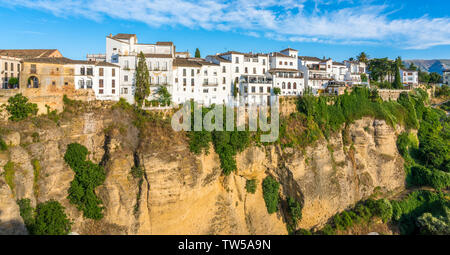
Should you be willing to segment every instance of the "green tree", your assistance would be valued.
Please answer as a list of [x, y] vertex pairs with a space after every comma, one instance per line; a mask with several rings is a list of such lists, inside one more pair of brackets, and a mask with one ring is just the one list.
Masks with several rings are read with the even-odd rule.
[[19, 79], [15, 77], [12, 77], [8, 80], [8, 84], [10, 88], [14, 88], [18, 87], [19, 81]]
[[28, 102], [28, 98], [25, 97], [20, 93], [14, 96], [9, 98], [8, 100], [8, 104], [6, 107], [6, 109], [10, 115], [9, 119], [13, 121], [18, 121], [23, 120], [30, 116], [35, 115], [37, 114], [38, 110], [37, 104], [30, 103]]
[[417, 71], [418, 70], [417, 66], [415, 66], [413, 62], [411, 62], [408, 69], [410, 70]]
[[201, 58], [201, 54], [199, 48], [196, 48], [195, 54], [195, 58]]
[[171, 95], [168, 91], [167, 87], [166, 86], [162, 86], [158, 89], [157, 93], [159, 96], [159, 101], [162, 106], [170, 106], [171, 102]]
[[297, 222], [302, 219], [302, 209], [301, 205], [297, 200], [292, 197], [288, 197], [287, 204], [288, 202], [288, 209], [289, 213], [291, 216], [295, 227], [297, 226]]
[[136, 76], [135, 87], [136, 85], [135, 92], [135, 100], [138, 106], [141, 107], [143, 103], [144, 99], [148, 97], [150, 93], [150, 78], [148, 68], [146, 62], [145, 55], [141, 51], [139, 55], [138, 65], [136, 71], [135, 78]]
[[246, 180], [246, 189], [248, 193], [255, 194], [256, 190], [256, 180], [254, 179], [250, 179], [252, 180]]
[[36, 208], [35, 213], [35, 222], [33, 228], [33, 234], [38, 235], [67, 235], [71, 231], [71, 227], [72, 223], [68, 218], [64, 211], [65, 209], [60, 203], [54, 200], [51, 200], [44, 203], [39, 204]]
[[281, 93], [281, 89], [277, 87], [276, 86], [273, 90], [274, 94], [276, 95], [280, 95]]
[[433, 73], [430, 73], [430, 78], [429, 83], [435, 83], [435, 84], [440, 82], [442, 80], [442, 76], [435, 72], [431, 72]]
[[357, 57], [358, 61], [365, 63], [368, 63], [369, 59], [368, 55], [364, 52], [361, 52]]
[[399, 89], [403, 88], [401, 78], [400, 72], [399, 67], [400, 69], [398, 62], [396, 64], [395, 74], [395, 78], [394, 81], [393, 86], [395, 89]]
[[427, 72], [423, 72], [419, 67], [418, 75], [419, 81], [420, 82], [428, 84], [430, 80], [430, 76]]
[[277, 211], [278, 211], [279, 193], [279, 184], [275, 179], [270, 176], [267, 176], [263, 181], [262, 187], [263, 189], [263, 195], [264, 199], [267, 209], [268, 213], [271, 214]]

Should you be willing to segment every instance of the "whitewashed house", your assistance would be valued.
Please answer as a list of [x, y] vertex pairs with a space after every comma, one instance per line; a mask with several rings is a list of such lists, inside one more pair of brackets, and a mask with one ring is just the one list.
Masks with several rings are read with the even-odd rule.
[[[18, 78], [20, 77], [21, 65], [21, 60], [20, 58], [5, 56], [0, 56], [0, 84], [2, 89], [6, 89], [14, 87], [9, 86], [9, 79], [15, 77], [13, 78]], [[17, 88], [18, 88], [19, 84], [17, 84], [14, 88]]]
[[298, 57], [299, 69], [303, 71], [304, 75], [305, 83], [305, 90], [309, 91], [315, 95], [325, 90], [330, 80], [332, 80], [331, 76], [332, 70], [332, 59], [320, 59], [315, 57], [303, 56]]
[[443, 71], [443, 84], [450, 85], [450, 69], [447, 69]]
[[107, 100], [118, 101], [120, 97], [119, 89], [120, 67], [111, 63], [101, 62], [81, 61], [73, 60], [70, 64], [74, 69], [74, 79], [75, 89], [90, 89], [94, 90], [95, 94], [97, 100]]
[[290, 48], [284, 50], [270, 54], [270, 72], [273, 83], [273, 88], [279, 88], [281, 92], [279, 96], [298, 96], [303, 95], [305, 82], [303, 72], [299, 70], [298, 65], [298, 51]]
[[409, 85], [415, 87], [419, 85], [418, 75], [418, 71], [413, 70], [401, 69], [400, 70], [400, 75], [402, 80], [402, 84], [407, 85]]
[[367, 76], [367, 80], [369, 77], [367, 74], [367, 66], [364, 62], [360, 62], [356, 60], [352, 61], [347, 61], [347, 60], [343, 62], [346, 66], [348, 70], [345, 76], [345, 81], [352, 85], [357, 84], [368, 84], [368, 80], [366, 81], [367, 82], [363, 81], [362, 82], [361, 75], [365, 74]]

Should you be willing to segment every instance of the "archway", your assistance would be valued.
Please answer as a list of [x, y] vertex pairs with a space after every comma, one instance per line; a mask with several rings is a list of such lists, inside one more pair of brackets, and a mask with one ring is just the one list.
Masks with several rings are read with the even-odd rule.
[[27, 87], [30, 88], [39, 88], [39, 79], [35, 76], [31, 76], [28, 78], [28, 82]]

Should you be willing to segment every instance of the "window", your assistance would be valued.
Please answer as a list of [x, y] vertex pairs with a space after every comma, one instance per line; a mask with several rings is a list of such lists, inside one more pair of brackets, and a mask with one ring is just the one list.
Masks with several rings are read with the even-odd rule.
[[17, 71], [20, 71], [20, 64], [17, 64]]
[[206, 70], [204, 70], [204, 75], [207, 76], [208, 75], [208, 71]]
[[235, 59], [235, 63], [239, 63], [239, 58], [237, 56]]
[[55, 86], [56, 84], [56, 82], [54, 81], [52, 81], [52, 85]]
[[227, 78], [223, 77], [223, 84], [226, 84], [226, 79]]
[[6, 72], [8, 69], [8, 64], [9, 63], [5, 62], [5, 68], [4, 68]]
[[112, 94], [115, 94], [115, 89], [112, 89]]
[[208, 89], [203, 89], [203, 93], [208, 93]]
[[99, 76], [104, 76], [104, 68], [99, 68]]
[[103, 94], [103, 89], [99, 89], [99, 94]]
[[297, 85], [295, 81], [293, 84], [293, 89], [296, 90], [297, 89]]
[[266, 64], [266, 60], [264, 59], [263, 58], [262, 64], [265, 65]]
[[112, 77], [115, 77], [115, 71], [116, 71], [113, 67], [112, 72]]
[[282, 84], [282, 89], [285, 89], [286, 88], [285, 83], [284, 81]]
[[279, 61], [279, 65], [282, 65], [283, 64], [282, 61]]
[[178, 83], [178, 78], [175, 78], [175, 83]]
[[244, 86], [244, 92], [247, 93], [248, 93], [248, 87], [246, 86]]
[[224, 65], [222, 68], [222, 73], [226, 73], [226, 67]]
[[236, 67], [235, 72], [238, 73], [239, 73], [239, 67]]
[[256, 91], [256, 87], [254, 86], [252, 86], [251, 91], [253, 93], [257, 92]]
[[267, 69], [263, 68], [263, 74], [267, 73], [266, 72], [266, 70]]
[[68, 82], [65, 82], [64, 85], [67, 86], [68, 84]]
[[87, 74], [88, 76], [92, 76], [93, 74], [93, 68], [87, 68]]
[[191, 69], [191, 76], [194, 76], [195, 74], [195, 73], [194, 69]]
[[101, 79], [99, 81], [99, 87], [102, 88], [104, 87], [104, 81], [105, 80]]
[[186, 76], [186, 69], [183, 69], [183, 76]]
[[83, 67], [80, 68], [80, 73], [81, 75], [85, 75], [85, 68]]
[[122, 94], [128, 94], [128, 88], [123, 88], [122, 90]]
[[35, 64], [31, 64], [30, 72], [33, 74], [36, 74], [36, 65]]
[[270, 89], [271, 91], [270, 87], [267, 87], [267, 93], [270, 93]]
[[79, 87], [80, 89], [84, 89], [84, 80], [79, 80]]
[[290, 62], [290, 66], [293, 66], [293, 62]]
[[264, 89], [265, 88], [261, 86], [260, 88], [259, 86], [259, 93], [263, 93]]
[[128, 82], [128, 75], [124, 75], [124, 81], [127, 82]]
[[291, 89], [291, 84], [292, 83], [288, 82], [288, 89]]
[[253, 68], [253, 74], [256, 74], [256, 68]]
[[287, 65], [288, 65], [287, 61], [285, 61], [284, 64]]
[[187, 83], [186, 78], [183, 78], [183, 86], [186, 86]]
[[247, 73], [248, 73], [248, 68], [246, 66], [244, 72]]
[[194, 78], [192, 78], [191, 81], [191, 86], [194, 86]]
[[115, 80], [112, 80], [112, 88], [115, 88]]
[[11, 63], [11, 71], [14, 71], [14, 65], [15, 64]]

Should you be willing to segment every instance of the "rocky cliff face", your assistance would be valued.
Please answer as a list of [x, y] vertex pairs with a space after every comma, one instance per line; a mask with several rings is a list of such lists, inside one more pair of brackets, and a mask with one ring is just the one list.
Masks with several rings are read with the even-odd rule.
[[[395, 147], [396, 132], [383, 121], [363, 119], [351, 125], [346, 132], [336, 134], [328, 142], [324, 140], [305, 150], [282, 149], [278, 146], [252, 147], [237, 155], [238, 172], [226, 177], [222, 176], [218, 155], [211, 150], [209, 154], [197, 156], [190, 153], [185, 134], [174, 132], [161, 125], [154, 124], [139, 132], [132, 124], [131, 118], [121, 109], [96, 109], [61, 120], [60, 125], [45, 120], [22, 123], [3, 123], [3, 139], [10, 145], [7, 151], [0, 153], [0, 173], [5, 171], [3, 167], [9, 161], [14, 162], [13, 186], [8, 184], [3, 173], [0, 177], [0, 233], [26, 234], [16, 200], [29, 197], [34, 205], [54, 198], [66, 207], [66, 212], [74, 222], [73, 231], [82, 234], [287, 234], [284, 210], [272, 215], [268, 214], [263, 200], [261, 182], [268, 175], [274, 176], [281, 184], [281, 198], [292, 196], [303, 202], [303, 218], [298, 226], [305, 228], [321, 226], [334, 214], [369, 196], [376, 190], [388, 192], [404, 189], [404, 178], [403, 162]], [[104, 218], [99, 221], [84, 219], [81, 213], [67, 200], [67, 191], [75, 173], [65, 164], [63, 157], [68, 144], [73, 142], [83, 144], [91, 152], [90, 159], [103, 164], [107, 174], [105, 183], [95, 191], [104, 203]], [[245, 187], [246, 179], [257, 179], [257, 190], [255, 194], [247, 193]], [[139, 166], [145, 171], [141, 182], [130, 174], [132, 166]], [[33, 159], [41, 163], [38, 176], [32, 164]]]

